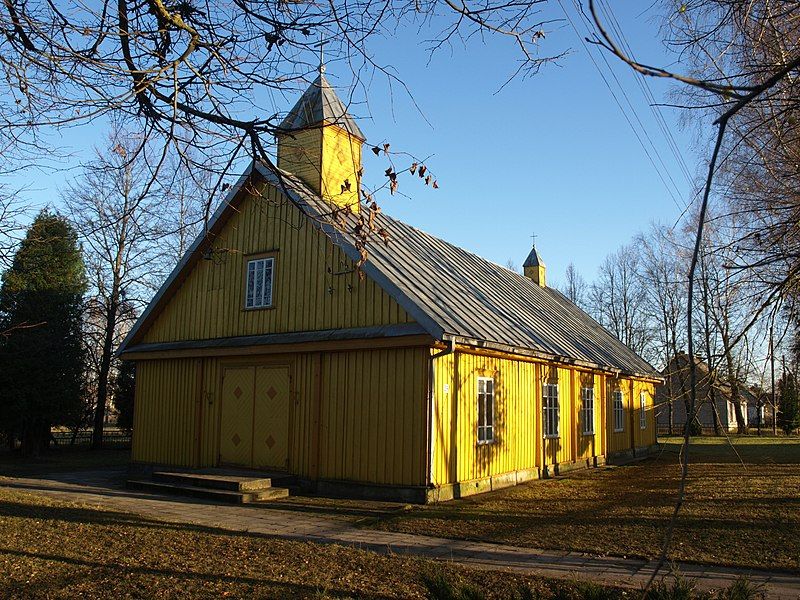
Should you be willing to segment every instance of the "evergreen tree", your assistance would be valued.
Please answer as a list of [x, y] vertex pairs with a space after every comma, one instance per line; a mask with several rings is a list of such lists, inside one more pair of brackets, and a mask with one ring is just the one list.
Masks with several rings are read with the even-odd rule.
[[789, 434], [800, 426], [800, 401], [796, 379], [791, 373], [786, 373], [779, 382], [780, 404], [779, 408], [778, 421], [779, 425], [787, 435]]
[[0, 422], [9, 434], [22, 440], [23, 453], [36, 454], [49, 446], [51, 426], [69, 425], [79, 418], [82, 405], [84, 354], [81, 337], [82, 298], [86, 288], [85, 271], [75, 229], [63, 218], [44, 209], [34, 220], [14, 257], [11, 267], [3, 275], [0, 290], [0, 330], [5, 332], [0, 351]]
[[133, 417], [135, 389], [135, 363], [127, 360], [122, 362], [118, 370], [113, 389], [113, 398], [114, 404], [118, 412], [117, 423], [118, 426], [129, 431], [133, 429]]

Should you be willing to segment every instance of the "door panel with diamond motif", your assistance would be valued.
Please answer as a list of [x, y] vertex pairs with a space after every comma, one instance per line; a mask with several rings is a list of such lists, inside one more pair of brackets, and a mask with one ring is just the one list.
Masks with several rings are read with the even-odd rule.
[[255, 369], [255, 403], [253, 415], [253, 467], [266, 467], [282, 469], [288, 468], [288, 445], [290, 388], [288, 367], [260, 366]]
[[222, 409], [220, 428], [220, 463], [251, 466], [252, 461], [254, 382], [254, 371], [252, 367], [225, 369], [222, 390]]

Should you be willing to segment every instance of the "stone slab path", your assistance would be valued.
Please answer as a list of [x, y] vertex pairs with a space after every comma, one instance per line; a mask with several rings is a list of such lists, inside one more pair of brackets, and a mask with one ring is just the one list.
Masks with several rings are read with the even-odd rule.
[[[125, 469], [105, 469], [98, 471], [54, 474], [31, 478], [0, 478], [0, 485], [44, 494], [53, 497], [175, 523], [193, 524], [233, 531], [257, 533], [287, 539], [345, 545], [382, 553], [405, 553], [426, 558], [449, 561], [476, 568], [509, 570], [539, 576], [580, 579], [640, 589], [650, 577], [654, 564], [649, 561], [595, 556], [572, 552], [534, 549], [357, 528], [350, 520], [296, 510], [282, 510], [276, 506], [233, 505], [132, 491], [123, 488]], [[747, 574], [751, 581], [764, 585], [768, 598], [800, 600], [800, 577], [786, 573], [737, 569], [680, 563], [677, 567], [685, 577], [696, 579], [700, 589], [718, 589], [727, 586], [741, 574]]]

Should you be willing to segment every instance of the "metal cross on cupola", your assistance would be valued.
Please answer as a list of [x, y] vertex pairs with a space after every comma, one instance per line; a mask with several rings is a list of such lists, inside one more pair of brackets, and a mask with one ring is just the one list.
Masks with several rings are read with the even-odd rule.
[[318, 67], [320, 76], [321, 74], [322, 76], [325, 72], [324, 51], [324, 47], [327, 42], [323, 37], [322, 32], [320, 35], [320, 41], [314, 46], [319, 48], [319, 65]]

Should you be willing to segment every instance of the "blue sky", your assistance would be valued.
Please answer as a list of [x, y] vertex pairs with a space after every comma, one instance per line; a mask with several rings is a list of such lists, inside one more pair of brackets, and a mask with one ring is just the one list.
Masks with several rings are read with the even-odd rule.
[[[517, 79], [500, 89], [514, 70], [519, 54], [510, 38], [474, 38], [443, 48], [430, 57], [425, 40], [435, 34], [433, 29], [406, 27], [372, 45], [376, 62], [392, 66], [414, 94], [413, 99], [396, 85], [391, 91], [384, 77], [375, 76], [368, 89], [368, 101], [352, 108], [370, 142], [391, 142], [392, 148], [431, 158], [426, 162], [435, 173], [441, 188], [434, 191], [410, 179], [401, 179], [401, 191], [409, 196], [382, 197], [385, 212], [502, 265], [511, 259], [519, 266], [529, 251], [532, 232], [537, 235], [537, 246], [548, 267], [549, 282], [558, 283], [570, 261], [591, 281], [602, 259], [653, 221], [673, 224], [690, 197], [691, 187], [654, 116], [632, 71], [612, 56], [601, 57], [599, 48], [586, 48], [568, 21], [549, 26], [541, 50], [546, 54], [570, 52], [555, 65], [545, 66], [539, 74], [526, 79]], [[613, 5], [621, 29], [638, 57], [653, 64], [670, 65], [673, 59], [663, 49], [654, 15], [627, 1]], [[35, 172], [22, 173], [13, 183], [29, 187], [28, 196], [33, 203], [57, 202], [59, 191], [75, 172], [67, 170], [43, 176]], [[73, 163], [88, 158], [92, 145], [101, 142], [101, 125], [63, 131], [53, 142], [73, 151]], [[679, 111], [659, 109], [692, 176], [701, 160], [692, 149], [692, 134], [678, 126]], [[379, 181], [386, 164], [367, 151], [364, 156], [368, 182]], [[351, 83], [344, 67], [333, 60], [327, 69], [330, 81], [345, 88]], [[641, 123], [640, 136], [648, 144], [647, 135], [656, 148], [649, 150], [659, 169], [654, 168], [625, 118]], [[657, 102], [668, 102], [670, 87], [663, 82], [650, 80], [649, 85]], [[290, 108], [295, 98], [270, 100], [264, 112]], [[591, 52], [625, 110], [621, 111], [590, 58]], [[573, 11], [572, 22], [586, 32], [580, 17]], [[661, 178], [674, 181], [671, 195]]]

